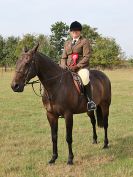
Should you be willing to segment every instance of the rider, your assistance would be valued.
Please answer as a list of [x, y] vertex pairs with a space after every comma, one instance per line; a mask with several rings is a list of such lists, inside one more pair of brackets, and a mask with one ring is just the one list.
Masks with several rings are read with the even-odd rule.
[[96, 109], [96, 104], [92, 101], [92, 97], [91, 86], [89, 78], [89, 60], [91, 52], [90, 44], [89, 41], [81, 36], [82, 26], [79, 22], [75, 21], [70, 25], [70, 33], [71, 39], [66, 41], [65, 46], [64, 44], [64, 49], [61, 60], [61, 67], [65, 69], [68, 67], [73, 72], [77, 72], [81, 78], [84, 86], [85, 88], [85, 94], [87, 98], [88, 101], [87, 106], [88, 111], [91, 111]]

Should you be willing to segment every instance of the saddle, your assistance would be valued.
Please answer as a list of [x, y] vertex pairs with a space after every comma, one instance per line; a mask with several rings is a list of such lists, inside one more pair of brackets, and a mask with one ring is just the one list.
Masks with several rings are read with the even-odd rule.
[[84, 94], [84, 86], [80, 77], [77, 73], [73, 72], [71, 72], [75, 86], [79, 94]]

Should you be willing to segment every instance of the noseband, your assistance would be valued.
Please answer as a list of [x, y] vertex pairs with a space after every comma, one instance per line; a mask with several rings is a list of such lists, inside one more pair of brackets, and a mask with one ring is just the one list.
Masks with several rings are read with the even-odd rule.
[[[32, 85], [32, 88], [34, 92], [37, 96], [42, 97], [43, 95], [42, 94], [42, 90], [41, 83], [38, 78], [38, 80], [35, 80], [31, 82], [28, 81], [28, 77], [29, 77], [31, 71], [32, 65], [33, 63], [35, 66], [35, 70], [36, 68], [35, 62], [35, 58], [33, 55], [32, 62], [31, 60], [30, 65], [25, 73], [22, 72], [24, 71], [17, 70], [14, 72], [19, 73], [25, 76], [24, 82], [24, 86], [28, 85]], [[37, 94], [34, 88], [34, 84], [36, 84], [39, 83], [40, 85], [40, 94]], [[37, 75], [37, 71], [35, 71], [36, 73]]]

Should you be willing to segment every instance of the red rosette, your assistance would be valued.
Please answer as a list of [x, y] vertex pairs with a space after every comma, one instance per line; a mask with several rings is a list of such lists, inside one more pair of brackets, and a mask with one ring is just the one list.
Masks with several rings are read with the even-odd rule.
[[73, 62], [72, 66], [74, 66], [78, 63], [77, 62], [79, 56], [78, 53], [73, 53], [71, 57], [72, 57]]

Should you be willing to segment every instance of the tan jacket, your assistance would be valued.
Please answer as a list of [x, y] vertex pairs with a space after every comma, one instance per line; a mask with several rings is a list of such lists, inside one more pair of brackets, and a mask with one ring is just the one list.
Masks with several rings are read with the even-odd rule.
[[89, 60], [91, 52], [91, 50], [89, 40], [82, 37], [80, 37], [76, 44], [73, 47], [72, 44], [72, 40], [70, 40], [66, 41], [65, 45], [64, 46], [64, 50], [62, 56], [61, 63], [62, 67], [64, 65], [70, 66], [73, 62], [72, 58], [71, 57], [72, 54], [74, 53], [78, 53], [79, 57], [77, 62], [77, 66], [78, 66], [80, 70], [80, 68], [84, 68], [89, 66]]

